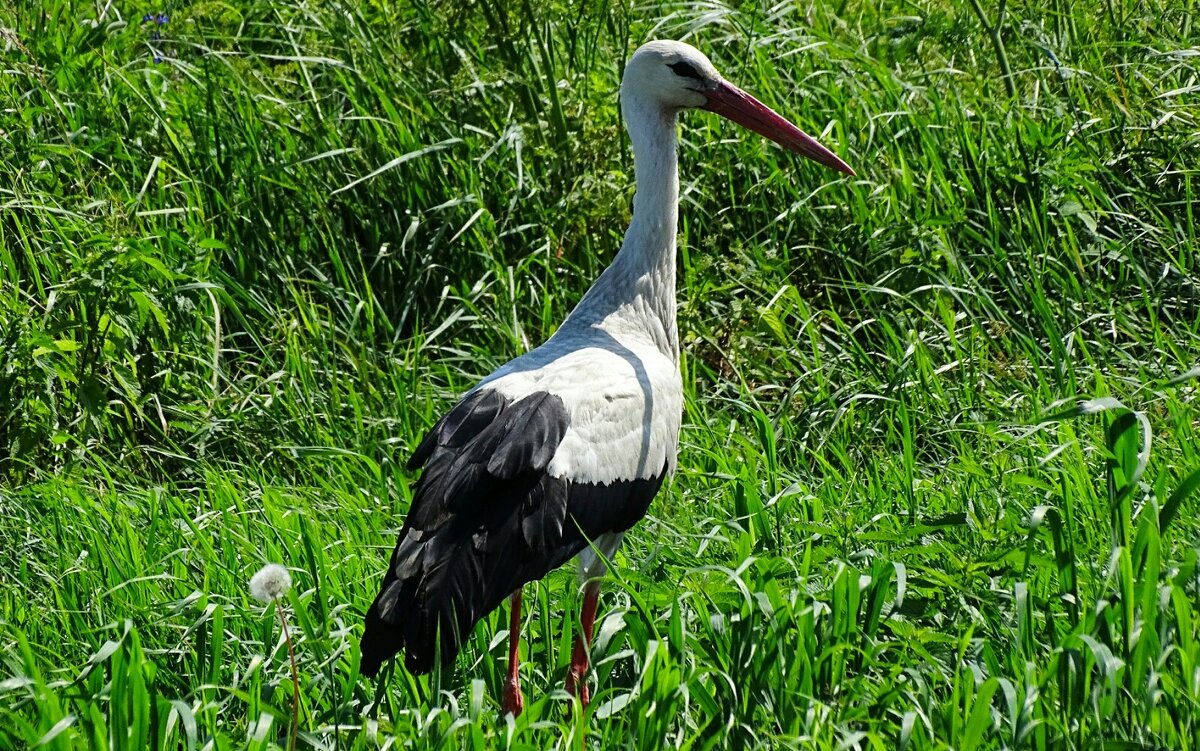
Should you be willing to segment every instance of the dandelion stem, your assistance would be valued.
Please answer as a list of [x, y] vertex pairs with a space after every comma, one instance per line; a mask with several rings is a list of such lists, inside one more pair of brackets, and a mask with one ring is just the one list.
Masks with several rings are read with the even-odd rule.
[[287, 645], [292, 675], [293, 687], [292, 715], [288, 743], [288, 751], [295, 751], [298, 732], [299, 712], [299, 685], [298, 672], [294, 650], [281, 602], [277, 598], [275, 602]]

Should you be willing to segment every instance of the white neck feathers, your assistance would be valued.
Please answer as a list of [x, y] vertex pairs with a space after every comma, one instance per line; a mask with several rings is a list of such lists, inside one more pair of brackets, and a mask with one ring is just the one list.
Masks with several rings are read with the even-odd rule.
[[612, 263], [595, 282], [564, 325], [598, 327], [613, 333], [638, 329], [652, 340], [662, 352], [678, 361], [675, 261], [679, 187], [676, 148], [677, 112], [623, 87], [621, 99], [622, 112], [633, 146], [636, 186], [632, 220], [625, 234], [622, 247]]

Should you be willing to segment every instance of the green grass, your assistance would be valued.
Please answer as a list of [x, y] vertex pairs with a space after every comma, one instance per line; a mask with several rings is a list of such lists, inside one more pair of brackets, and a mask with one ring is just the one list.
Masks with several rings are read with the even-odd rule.
[[[1186, 749], [1200, 746], [1200, 600], [1198, 499], [1200, 52], [1193, 0], [1002, 5], [931, 0], [735, 6], [681, 2], [610, 8], [608, 3], [172, 2], [168, 7], [49, 0], [0, 5], [4, 66], [0, 96], [0, 748], [262, 749], [286, 745], [293, 683], [277, 620], [247, 594], [248, 578], [266, 561], [287, 564], [296, 583], [285, 604], [300, 666], [300, 748], [423, 748]], [[507, 613], [484, 619], [452, 670], [416, 680], [399, 668], [377, 684], [356, 675], [360, 626], [411, 496], [406, 454], [451, 400], [498, 364], [545, 339], [617, 250], [632, 198], [631, 159], [615, 107], [620, 60], [652, 36], [692, 40], [732, 79], [821, 137], [860, 172], [843, 180], [706, 114], [688, 113], [682, 126], [681, 327], [686, 408], [678, 474], [627, 541], [600, 600], [593, 709], [580, 718], [561, 690], [577, 603], [571, 569], [527, 589], [523, 677], [528, 709], [515, 723], [498, 719]], [[158, 41], [142, 13], [169, 11]]]

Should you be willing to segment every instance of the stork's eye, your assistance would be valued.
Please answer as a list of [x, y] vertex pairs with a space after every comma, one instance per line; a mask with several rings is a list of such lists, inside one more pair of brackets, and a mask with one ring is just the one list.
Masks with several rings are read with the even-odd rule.
[[669, 65], [675, 74], [684, 77], [701, 80], [701, 76], [695, 68], [688, 62], [681, 61]]

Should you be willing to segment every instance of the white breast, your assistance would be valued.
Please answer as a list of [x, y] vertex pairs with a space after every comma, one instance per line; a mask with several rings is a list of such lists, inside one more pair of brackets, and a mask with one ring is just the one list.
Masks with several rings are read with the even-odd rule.
[[605, 483], [651, 477], [674, 470], [682, 412], [682, 384], [677, 364], [651, 343], [626, 336], [622, 342], [601, 328], [590, 328], [579, 332], [563, 331], [538, 348], [506, 364], [482, 382], [477, 388], [491, 388], [512, 399], [542, 390], [561, 397], [572, 421], [548, 468], [551, 475], [579, 482]]

